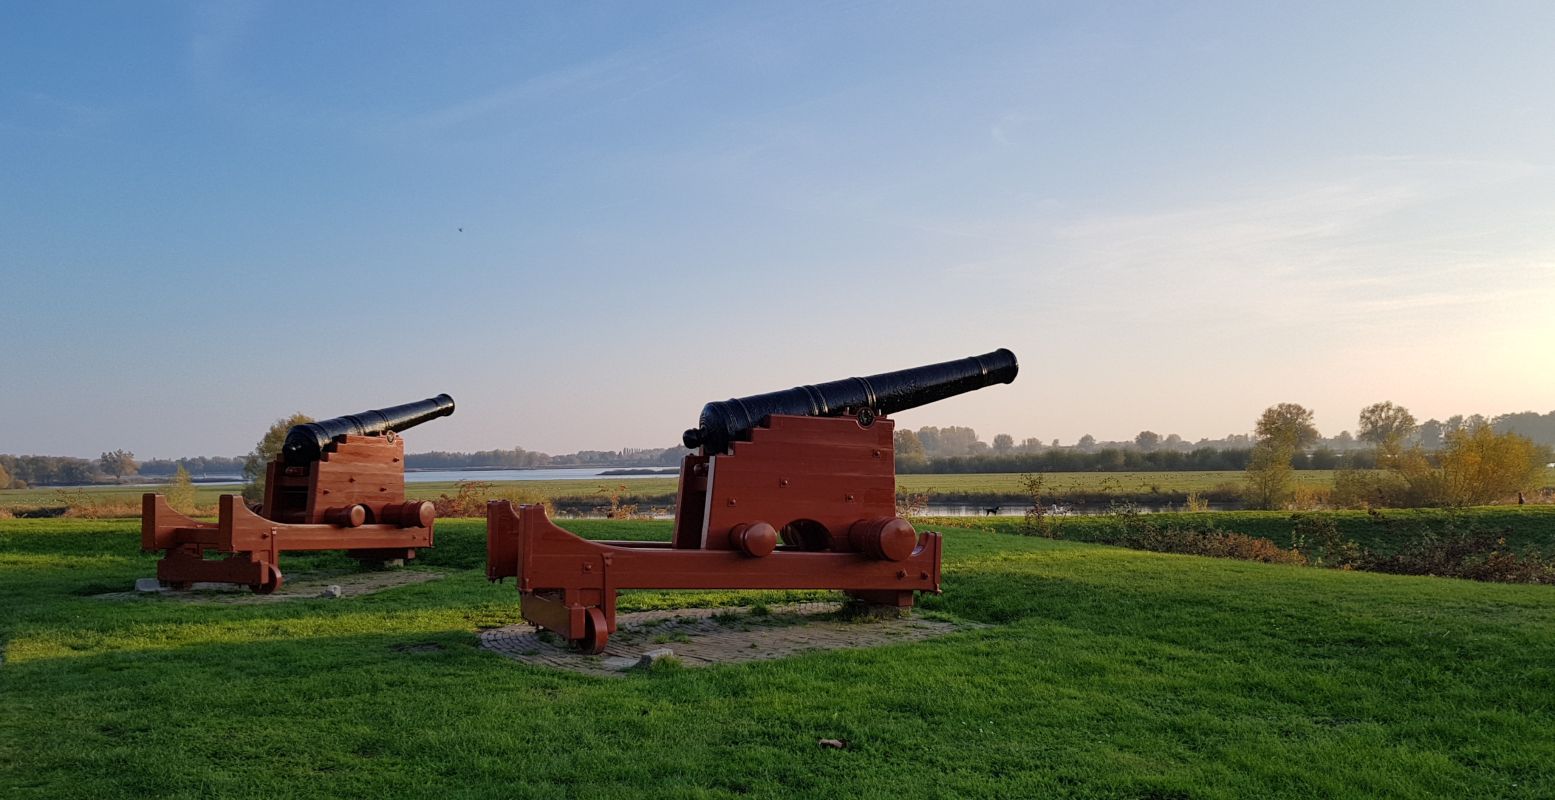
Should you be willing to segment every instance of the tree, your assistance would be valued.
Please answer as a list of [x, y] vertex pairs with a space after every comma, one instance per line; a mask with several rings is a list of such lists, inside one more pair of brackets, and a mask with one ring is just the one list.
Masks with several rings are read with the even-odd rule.
[[1265, 441], [1293, 450], [1298, 450], [1316, 441], [1320, 436], [1313, 424], [1313, 412], [1298, 404], [1290, 403], [1280, 403], [1265, 410], [1255, 425], [1255, 432], [1260, 442]]
[[1077, 445], [1082, 451], [1089, 451], [1095, 447], [1096, 441], [1095, 437], [1090, 434], [1085, 434], [1078, 440]]
[[934, 457], [941, 454], [939, 428], [932, 426], [924, 426], [919, 429], [916, 434], [923, 448], [926, 457]]
[[1167, 435], [1163, 441], [1163, 444], [1167, 447], [1173, 449], [1178, 449], [1182, 447], [1184, 442], [1181, 436], [1175, 433], [1172, 433]]
[[10, 488], [12, 480], [10, 473], [5, 468], [3, 464], [0, 464], [0, 489], [5, 489]]
[[[963, 426], [948, 426], [939, 430], [939, 437], [940, 455], [949, 456], [958, 456], [971, 454], [978, 450], [979, 439], [974, 429]], [[987, 444], [982, 444], [985, 449]]]
[[126, 475], [136, 474], [137, 468], [133, 453], [125, 450], [117, 450], [101, 453], [98, 462], [99, 466], [104, 473], [111, 475], [117, 480], [121, 480]]
[[1497, 434], [1489, 425], [1480, 425], [1450, 433], [1440, 461], [1445, 504], [1458, 506], [1485, 504], [1506, 498], [1534, 486], [1542, 472], [1542, 466], [1547, 455], [1529, 439], [1514, 433]]
[[1143, 450], [1150, 451], [1156, 449], [1159, 445], [1162, 438], [1160, 434], [1149, 430], [1145, 430], [1137, 434], [1134, 440], [1136, 445]]
[[1249, 500], [1255, 507], [1265, 509], [1277, 509], [1283, 506], [1291, 494], [1294, 480], [1289, 451], [1268, 442], [1261, 442], [1253, 448], [1246, 472], [1246, 480], [1249, 491]]
[[1443, 445], [1443, 437], [1446, 429], [1443, 423], [1433, 418], [1421, 423], [1418, 428], [1418, 437], [1419, 443], [1425, 450], [1437, 450]]
[[242, 495], [247, 502], [262, 502], [264, 495], [266, 465], [279, 455], [287, 433], [293, 426], [314, 421], [312, 418], [299, 412], [285, 418], [276, 420], [264, 434], [256, 445], [254, 449], [245, 459], [243, 470], [246, 480]]
[[1297, 404], [1281, 403], [1266, 409], [1254, 426], [1258, 439], [1254, 446], [1246, 472], [1252, 502], [1260, 508], [1273, 509], [1281, 507], [1290, 497], [1294, 483], [1292, 461], [1296, 453], [1307, 445], [1317, 441], [1320, 435], [1312, 423], [1313, 412]]
[[1014, 441], [1012, 436], [1006, 433], [1002, 433], [995, 436], [992, 443], [992, 448], [994, 452], [1003, 454], [1011, 451], [1014, 446]]
[[1404, 441], [1416, 428], [1416, 420], [1408, 410], [1389, 401], [1384, 401], [1366, 407], [1360, 411], [1357, 433], [1359, 439], [1374, 445], [1377, 449], [1379, 466], [1385, 466], [1398, 458]]
[[895, 460], [898, 465], [907, 464], [923, 464], [926, 460], [926, 454], [922, 443], [914, 432], [909, 429], [895, 430], [893, 437], [894, 441]]
[[169, 505], [175, 510], [185, 514], [193, 513], [195, 504], [195, 490], [189, 472], [180, 464], [169, 483], [164, 489], [163, 493]]

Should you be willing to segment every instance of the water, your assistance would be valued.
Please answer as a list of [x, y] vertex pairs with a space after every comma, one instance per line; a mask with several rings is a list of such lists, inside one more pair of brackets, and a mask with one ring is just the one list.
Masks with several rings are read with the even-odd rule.
[[632, 480], [644, 478], [675, 478], [679, 471], [656, 475], [602, 475], [608, 471], [632, 468], [614, 467], [580, 467], [574, 468], [508, 469], [478, 470], [407, 470], [404, 477], [407, 483], [449, 482], [456, 481], [520, 481], [601, 479], [606, 480]]

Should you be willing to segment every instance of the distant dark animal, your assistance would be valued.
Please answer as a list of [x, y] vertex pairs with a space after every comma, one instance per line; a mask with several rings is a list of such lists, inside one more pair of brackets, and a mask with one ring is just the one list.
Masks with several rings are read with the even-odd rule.
[[985, 515], [990, 515], [988, 516], [997, 515], [1003, 506], [994, 506], [992, 507], [985, 507], [984, 510]]

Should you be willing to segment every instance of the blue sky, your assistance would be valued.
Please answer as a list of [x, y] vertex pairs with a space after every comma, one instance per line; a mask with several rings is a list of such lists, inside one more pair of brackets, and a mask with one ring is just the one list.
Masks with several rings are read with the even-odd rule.
[[1555, 47], [1555, 4], [534, 3], [392, 4], [5, 3], [0, 31], [0, 279], [7, 344], [0, 353], [0, 451], [85, 455], [122, 446], [144, 457], [246, 452], [271, 420], [298, 410], [324, 417], [451, 392], [460, 412], [410, 435], [412, 449], [571, 449], [670, 445], [706, 401], [1011, 347], [1023, 361], [1018, 382], [898, 415], [903, 425], [972, 424], [983, 436], [1128, 438], [1143, 428], [1195, 438], [1246, 430], [1263, 407], [1288, 400], [1312, 407], [1325, 434], [1352, 427], [1359, 407], [1388, 398], [1426, 417], [1555, 407]]

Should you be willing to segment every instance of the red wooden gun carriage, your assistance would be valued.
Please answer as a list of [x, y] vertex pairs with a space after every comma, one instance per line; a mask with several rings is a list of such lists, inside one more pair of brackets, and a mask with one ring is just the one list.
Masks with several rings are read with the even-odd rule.
[[680, 473], [674, 533], [671, 542], [586, 541], [552, 524], [541, 505], [488, 504], [488, 579], [517, 578], [524, 618], [567, 639], [586, 652], [602, 652], [615, 625], [616, 592], [621, 589], [836, 589], [863, 603], [909, 608], [917, 591], [940, 591], [941, 538], [937, 533], [919, 533], [896, 513], [893, 424], [885, 415], [1014, 379], [1019, 368], [1013, 353], [1002, 349], [985, 355], [862, 378], [854, 378], [705, 405], [697, 428], [685, 432], [684, 445], [699, 452], [685, 456]]
[[260, 594], [274, 592], [285, 580], [278, 564], [281, 551], [341, 550], [364, 561], [414, 558], [417, 548], [432, 546], [434, 513], [431, 503], [404, 499], [404, 443], [396, 433], [455, 411], [452, 398], [444, 394], [418, 402], [295, 426], [288, 431], [280, 456], [268, 465], [263, 505], [256, 513], [237, 495], [221, 495], [217, 523], [199, 522], [173, 510], [160, 494], [143, 495], [142, 550], [166, 552], [157, 565], [157, 579], [177, 589], [187, 588], [194, 582], [244, 583]]

